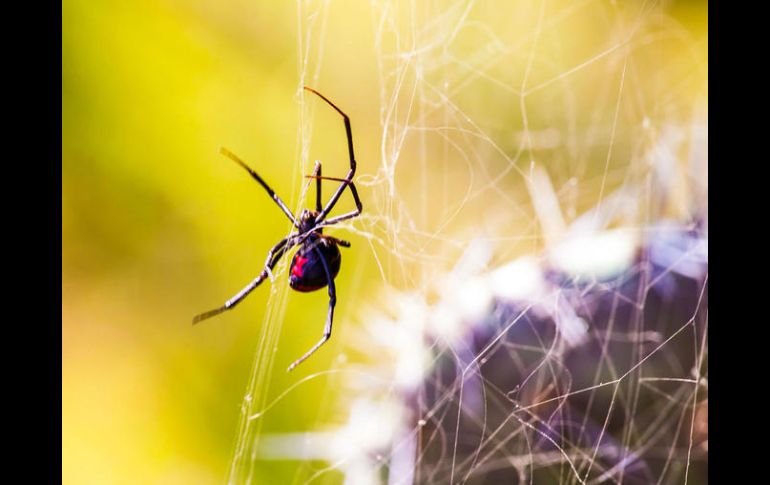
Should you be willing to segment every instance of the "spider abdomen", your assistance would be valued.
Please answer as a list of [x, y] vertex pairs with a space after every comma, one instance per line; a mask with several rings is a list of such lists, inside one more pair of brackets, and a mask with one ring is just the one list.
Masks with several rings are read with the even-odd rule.
[[328, 285], [327, 274], [322, 261], [318, 253], [320, 252], [325, 261], [332, 279], [336, 277], [339, 271], [341, 263], [341, 255], [339, 249], [335, 243], [326, 239], [314, 238], [305, 242], [293, 257], [291, 264], [289, 284], [292, 289], [302, 292], [311, 292], [322, 288]]

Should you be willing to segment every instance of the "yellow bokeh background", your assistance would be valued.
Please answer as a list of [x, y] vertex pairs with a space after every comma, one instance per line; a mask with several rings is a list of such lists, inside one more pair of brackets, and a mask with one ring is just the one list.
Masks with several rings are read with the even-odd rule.
[[[292, 208], [298, 208], [302, 169], [296, 162], [298, 121], [297, 6], [290, 2], [106, 2], [67, 1], [63, 3], [62, 67], [63, 403], [63, 481], [68, 484], [221, 483], [225, 480], [243, 396], [269, 290], [256, 291], [234, 312], [193, 328], [191, 316], [222, 303], [259, 272], [269, 248], [289, 231], [287, 220], [257, 184], [217, 151], [226, 145], [255, 167]], [[283, 368], [321, 337], [327, 302], [326, 292], [291, 295], [277, 359]], [[319, 419], [325, 387], [322, 382], [306, 385], [299, 400], [272, 413], [266, 430], [299, 431], [311, 427]], [[344, 131], [339, 116], [316, 104], [320, 135], [312, 156], [325, 160], [325, 174], [342, 176], [346, 168]], [[376, 115], [375, 101], [342, 94], [372, 80], [331, 71], [323, 92], [344, 106], [354, 120]], [[361, 271], [344, 270], [368, 263], [366, 253], [348, 251], [338, 285], [346, 290], [337, 307], [340, 326], [359, 292], [365, 292]], [[255, 483], [281, 483], [293, 475], [296, 464], [265, 464], [256, 474]], [[356, 149], [374, 154], [377, 133], [356, 122]], [[323, 370], [335, 356], [332, 344], [306, 365]], [[275, 388], [284, 388], [299, 377], [279, 371], [274, 379]], [[345, 236], [359, 247], [356, 236]], [[339, 208], [353, 206], [345, 199]]]
[[[376, 36], [387, 6], [404, 10], [396, 18], [416, 16], [429, 33], [431, 27], [414, 3], [331, 2], [328, 11], [318, 7], [325, 2], [264, 2], [67, 0], [62, 3], [62, 380], [62, 472], [64, 484], [211, 484], [225, 481], [256, 344], [270, 291], [285, 291], [285, 278], [276, 281], [277, 290], [259, 288], [234, 311], [194, 327], [189, 324], [193, 315], [223, 303], [259, 272], [269, 248], [290, 230], [287, 220], [263, 191], [239, 168], [218, 154], [220, 145], [230, 148], [260, 173], [294, 210], [301, 205], [302, 174], [311, 172], [314, 159], [324, 160], [324, 175], [343, 176], [347, 167], [344, 133], [339, 116], [300, 88], [303, 82], [320, 90], [351, 116], [361, 178], [377, 180], [382, 163], [383, 111], [393, 79], [384, 75], [393, 63], [409, 63], [382, 54], [405, 39]], [[343, 253], [334, 338], [292, 375], [282, 370], [320, 338], [327, 304], [326, 292], [289, 293], [269, 393], [274, 395], [309, 373], [328, 368], [345, 355], [339, 336], [356, 325], [359, 303], [374, 301], [382, 268], [400, 272], [389, 283], [408, 287], [411, 270], [391, 254], [377, 259], [364, 235], [339, 232], [354, 245]], [[663, 57], [684, 56], [695, 74], [670, 94], [689, 107], [706, 96], [706, 5], [681, 1], [664, 5], [667, 16], [689, 29], [687, 41], [673, 37], [657, 44]], [[445, 192], [435, 199], [425, 194], [426, 175], [446, 168], [433, 157], [423, 164], [419, 146], [406, 146], [397, 175], [398, 196], [414, 210], [427, 233], [437, 232], [445, 202], [468, 180], [465, 168], [442, 175]], [[306, 384], [272, 412], [262, 432], [299, 432], [344, 419], [334, 405], [337, 390], [331, 382], [321, 378]], [[600, 157], [577, 169], [551, 174], [558, 185], [577, 175], [586, 179], [576, 209], [590, 205], [606, 160]], [[290, 483], [304, 478], [295, 462], [257, 462], [252, 483]], [[503, 108], [482, 89], [462, 93], [473, 118], [505, 122]], [[368, 213], [387, 217], [387, 186], [361, 184], [361, 195]], [[652, 84], [678, 78], [667, 67], [662, 80], [645, 74], [631, 92], [650, 97], [661, 91]], [[573, 22], [576, 58], [592, 49], [592, 32]], [[451, 220], [452, 233], [466, 237], [477, 210]], [[534, 64], [533, 85], [567, 68]], [[529, 123], [553, 124], [551, 110], [532, 106]], [[635, 133], [631, 114], [618, 126], [618, 148]], [[535, 5], [519, 23], [524, 32], [539, 13]], [[480, 10], [496, 30], [495, 7], [488, 5]], [[597, 111], [571, 119], [596, 126]], [[465, 41], [460, 34], [453, 54], [462, 57]], [[614, 96], [609, 98], [600, 115], [614, 112]], [[520, 78], [529, 58], [522, 54], [516, 76]], [[319, 481], [338, 482], [341, 476], [331, 472]], [[309, 138], [301, 146], [298, 134], [303, 125]], [[640, 60], [636, 67], [643, 72], [653, 60]], [[479, 194], [467, 205], [488, 203]], [[353, 207], [346, 195], [338, 210]], [[415, 242], [414, 253], [431, 249]], [[487, 132], [505, 128], [490, 122]], [[608, 181], [619, 186], [623, 175]], [[514, 252], [537, 248], [526, 244]]]

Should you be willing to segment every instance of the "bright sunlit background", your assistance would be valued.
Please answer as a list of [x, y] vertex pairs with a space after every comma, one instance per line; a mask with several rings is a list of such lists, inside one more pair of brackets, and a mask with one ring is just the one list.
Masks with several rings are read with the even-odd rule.
[[[378, 293], [385, 286], [407, 290], [424, 286], [434, 270], [450, 267], [472, 237], [511, 239], [494, 253], [499, 263], [545, 246], [526, 187], [535, 165], [546, 168], [568, 222], [616, 188], [644, 176], [643, 154], [668, 124], [687, 124], [705, 113], [707, 98], [706, 2], [611, 2], [588, 0], [501, 2], [281, 1], [65, 0], [62, 5], [62, 182], [63, 482], [67, 484], [210, 484], [225, 482], [238, 432], [242, 404], [265, 323], [279, 321], [265, 399], [269, 401], [313, 373], [379, 357], [348, 351], [369, 305], [383, 305]], [[322, 160], [324, 175], [344, 177], [348, 161], [342, 120], [333, 110], [300, 88], [304, 83], [320, 90], [351, 117], [358, 165], [357, 181], [367, 217], [330, 233], [353, 242], [343, 255], [334, 332], [331, 341], [290, 375], [284, 369], [321, 337], [328, 300], [325, 290], [307, 294], [287, 292], [285, 267], [233, 311], [192, 327], [191, 316], [222, 304], [259, 273], [269, 248], [291, 230], [286, 218], [245, 171], [217, 153], [225, 145], [258, 171], [293, 210], [306, 206], [301, 193], [315, 160]], [[342, 390], [336, 380], [322, 376], [302, 383], [269, 411], [260, 434], [321, 431], [348, 418], [336, 404]], [[300, 461], [251, 460], [251, 484], [303, 483], [314, 473]], [[675, 198], [635, 216], [642, 221], [687, 212]], [[332, 470], [316, 482], [339, 483], [343, 476]], [[337, 210], [351, 210], [353, 203], [346, 194]]]

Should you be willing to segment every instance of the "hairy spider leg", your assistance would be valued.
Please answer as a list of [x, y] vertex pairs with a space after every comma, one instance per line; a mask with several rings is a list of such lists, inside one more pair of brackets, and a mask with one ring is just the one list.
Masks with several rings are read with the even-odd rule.
[[336, 290], [334, 281], [325, 258], [320, 250], [316, 246], [314, 249], [319, 257], [325, 271], [327, 277], [329, 300], [328, 314], [322, 338], [306, 353], [288, 367], [287, 372], [291, 371], [309, 357], [329, 339], [331, 335], [334, 310], [336, 303]]
[[218, 308], [202, 313], [194, 317], [192, 323], [194, 324], [212, 317], [232, 308], [242, 300], [266, 278], [283, 255], [296, 244], [294, 241], [287, 245], [290, 238], [288, 237], [281, 240], [270, 250], [266, 259], [265, 266], [261, 273], [251, 282], [222, 306]]
[[246, 170], [268, 193], [275, 202], [289, 218], [295, 227], [299, 227], [298, 223], [292, 212], [266, 182], [252, 169], [247, 165], [237, 156], [224, 147], [220, 147], [220, 153], [235, 162]]
[[349, 151], [350, 169], [347, 175], [333, 195], [325, 207], [316, 218], [316, 224], [321, 223], [336, 204], [345, 188], [350, 186], [356, 205], [357, 209], [349, 213], [329, 220], [325, 225], [329, 225], [344, 220], [355, 217], [361, 213], [362, 209], [362, 205], [352, 180], [356, 170], [356, 164], [353, 145], [351, 124], [348, 116], [325, 96], [310, 87], [304, 86], [304, 89], [317, 95], [333, 108], [343, 117], [346, 133], [348, 147]]

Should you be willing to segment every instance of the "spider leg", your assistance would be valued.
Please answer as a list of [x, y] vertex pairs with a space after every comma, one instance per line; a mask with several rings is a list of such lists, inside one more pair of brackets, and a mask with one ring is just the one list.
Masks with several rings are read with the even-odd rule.
[[349, 153], [350, 169], [345, 179], [340, 186], [335, 192], [325, 207], [316, 218], [316, 224], [322, 222], [338, 201], [343, 192], [346, 187], [350, 186], [356, 200], [357, 210], [345, 215], [347, 219], [354, 217], [361, 213], [362, 207], [361, 203], [354, 188], [352, 180], [355, 174], [356, 168], [356, 162], [354, 154], [351, 125], [349, 118], [345, 113], [324, 96], [312, 88], [305, 86], [304, 89], [317, 95], [338, 112], [343, 118], [346, 131], [347, 141]]
[[348, 248], [351, 246], [351, 243], [345, 240], [344, 240], [324, 234], [318, 234], [318, 237], [321, 238], [330, 240], [343, 247]]
[[220, 147], [220, 153], [235, 162], [247, 171], [268, 193], [275, 202], [289, 218], [292, 222], [294, 226], [299, 227], [297, 222], [292, 212], [265, 181], [252, 169], [247, 165], [237, 156], [224, 147]]
[[306, 353], [288, 367], [287, 372], [291, 371], [315, 352], [322, 345], [330, 338], [332, 329], [333, 317], [336, 300], [336, 290], [334, 281], [329, 270], [328, 265], [323, 255], [319, 249], [315, 248], [316, 254], [318, 255], [323, 266], [327, 277], [328, 285], [329, 303], [327, 320], [325, 326], [322, 338]]
[[354, 211], [327, 220], [317, 225], [316, 227], [321, 227], [334, 224], [338, 222], [358, 216], [362, 211], [362, 205], [356, 188], [353, 182], [348, 180], [331, 177], [325, 177], [318, 175], [307, 175], [304, 177], [319, 180], [329, 180], [341, 182], [350, 187], [357, 209]]
[[322, 222], [319, 226], [325, 226], [332, 225], [345, 220], [349, 219], [354, 218], [360, 215], [362, 211], [362, 204], [360, 199], [356, 188], [353, 182], [349, 182], [347, 185], [350, 189], [354, 199], [356, 206], [356, 210], [350, 212], [339, 216], [334, 217]]
[[346, 114], [327, 98], [323, 95], [314, 89], [307, 86], [303, 86], [304, 89], [313, 93], [320, 97], [322, 99], [334, 109], [343, 117], [345, 125], [347, 135], [349, 154], [350, 159], [351, 163], [351, 170], [355, 171], [355, 163], [351, 128], [349, 118]]
[[273, 268], [284, 254], [296, 243], [292, 242], [288, 244], [290, 238], [288, 237], [283, 239], [270, 250], [266, 259], [265, 266], [261, 273], [252, 281], [222, 306], [195, 316], [192, 321], [193, 325], [201, 321], [212, 317], [232, 308], [236, 305], [267, 278]]
[[322, 181], [321, 177], [322, 173], [321, 161], [317, 160], [315, 163], [315, 168], [311, 177], [312, 178], [316, 178], [316, 210], [320, 212], [323, 208], [322, 201]]

